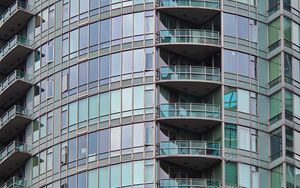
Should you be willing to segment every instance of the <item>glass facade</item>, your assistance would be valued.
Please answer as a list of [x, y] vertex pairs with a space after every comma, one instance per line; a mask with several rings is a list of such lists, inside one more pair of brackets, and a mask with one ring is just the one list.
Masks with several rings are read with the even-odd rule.
[[195, 187], [212, 188], [234, 187], [251, 188], [300, 188], [300, 128], [300, 22], [299, 0], [178, 0], [174, 1], [132, 0], [27, 0], [21, 1], [7, 0], [0, 3], [0, 187], [45, 188], [154, 188], [191, 188]]

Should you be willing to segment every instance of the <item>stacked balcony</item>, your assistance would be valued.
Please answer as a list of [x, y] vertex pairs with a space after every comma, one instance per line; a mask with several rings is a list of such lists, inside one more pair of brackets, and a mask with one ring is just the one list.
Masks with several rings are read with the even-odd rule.
[[1, 116], [0, 121], [0, 142], [5, 143], [7, 142], [16, 136], [21, 132], [22, 132], [28, 123], [30, 123], [30, 121], [32, 121], [30, 116], [28, 114], [30, 113], [25, 108], [18, 106], [14, 106]]
[[8, 40], [15, 35], [20, 32], [21, 29], [26, 25], [28, 21], [33, 15], [32, 11], [31, 13], [32, 8], [31, 6], [23, 2], [19, 1], [15, 1], [13, 4], [12, 3], [8, 9], [1, 15], [0, 22], [0, 39], [4, 40]]
[[[157, 86], [160, 93], [156, 112], [156, 118], [159, 131], [159, 139], [157, 145], [158, 150], [156, 156], [160, 168], [159, 176], [158, 187], [163, 188], [197, 187], [210, 188], [221, 188], [220, 177], [215, 176], [211, 177], [204, 175], [209, 173], [212, 169], [218, 171], [221, 169], [221, 157], [220, 134], [222, 116], [221, 107], [221, 60], [220, 55], [221, 51], [220, 14], [220, 0], [160, 0], [157, 4], [157, 8], [160, 22], [158, 25], [156, 45], [158, 49], [158, 65], [156, 81]], [[215, 139], [207, 135], [217, 135]], [[184, 176], [178, 174], [185, 174]]]
[[0, 38], [1, 42], [0, 55], [0, 73], [1, 77], [0, 84], [0, 141], [1, 145], [0, 152], [0, 177], [9, 180], [0, 187], [1, 188], [15, 188], [25, 187], [24, 180], [17, 177], [10, 177], [21, 169], [31, 156], [30, 149], [27, 144], [21, 142], [24, 137], [23, 132], [25, 128], [32, 120], [30, 116], [31, 114], [23, 107], [15, 104], [24, 104], [24, 97], [27, 91], [32, 85], [29, 80], [27, 75], [23, 72], [26, 66], [23, 65], [26, 60], [29, 53], [33, 52], [33, 42], [20, 35], [20, 33], [27, 33], [24, 29], [29, 21], [33, 16], [32, 7], [24, 2], [12, 0], [3, 0], [0, 2], [1, 10], [5, 9], [0, 18]]
[[160, 147], [159, 154], [158, 158], [177, 165], [193, 168], [194, 164], [198, 164], [197, 169], [202, 169], [207, 168], [207, 164], [212, 165], [218, 163], [221, 158], [221, 152], [220, 143], [216, 142], [211, 142], [192, 140], [176, 140], [172, 141], [164, 141], [160, 142]]
[[[26, 74], [25, 73], [21, 71], [15, 70], [8, 76], [0, 82], [0, 109], [7, 109], [11, 106], [18, 100], [22, 97], [31, 86], [31, 84]], [[1, 115], [6, 111], [0, 110], [0, 115]]]
[[0, 73], [7, 74], [8, 74], [12, 71], [18, 67], [18, 65], [26, 60], [27, 55], [33, 51], [33, 42], [23, 37], [16, 35], [14, 37], [10, 39], [11, 40], [5, 44], [0, 50]]
[[30, 158], [31, 156], [30, 152], [29, 154], [30, 148], [25, 144], [20, 142], [14, 141], [11, 143], [6, 147], [0, 151], [0, 177], [7, 177], [11, 175], [14, 172], [25, 164], [26, 160]]

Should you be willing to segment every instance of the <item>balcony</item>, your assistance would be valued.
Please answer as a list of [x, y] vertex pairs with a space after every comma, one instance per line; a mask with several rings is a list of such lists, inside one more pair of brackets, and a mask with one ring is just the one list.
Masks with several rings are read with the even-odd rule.
[[205, 58], [219, 51], [220, 49], [220, 33], [217, 31], [213, 31], [197, 29], [175, 29], [173, 30], [161, 30], [159, 33], [157, 46], [172, 52], [178, 54], [191, 57], [195, 59]]
[[212, 165], [218, 162], [221, 158], [221, 152], [220, 143], [214, 142], [199, 141], [185, 140], [177, 140], [175, 141], [165, 141], [160, 143], [160, 147], [159, 154], [158, 158], [180, 166], [184, 166], [192, 169], [201, 170], [207, 168]]
[[221, 188], [221, 184], [219, 180], [209, 179], [188, 178], [187, 178], [180, 178], [176, 179], [163, 179], [159, 180], [159, 187], [162, 188], [184, 188], [182, 187], [189, 188], [194, 188], [192, 187], [199, 188]]
[[[0, 109], [6, 109], [10, 107], [13, 104], [21, 97], [25, 94], [27, 90], [31, 87], [31, 83], [29, 82], [25, 73], [16, 70], [6, 78], [0, 82]], [[1, 116], [3, 112], [0, 111]]]
[[178, 66], [169, 66], [161, 67], [158, 72], [159, 79], [160, 80], [156, 82], [161, 85], [166, 86], [170, 88], [194, 95], [202, 96], [210, 92], [220, 86], [221, 84], [220, 68], [213, 67], [199, 66], [190, 66], [180, 65]]
[[31, 119], [28, 115], [28, 111], [24, 108], [19, 106], [14, 106], [4, 114], [1, 116], [0, 121], [0, 142], [7, 142], [13, 138], [17, 135], [25, 128], [28, 123], [30, 123]]
[[167, 104], [160, 104], [158, 108], [158, 115], [157, 120], [161, 123], [180, 128], [185, 129], [190, 131], [203, 132], [207, 130], [216, 125], [220, 124], [221, 120], [221, 109], [219, 105], [210, 104], [194, 103], [171, 103]]
[[25, 188], [25, 179], [16, 177], [13, 177], [10, 179], [2, 185], [1, 184], [0, 188]]
[[32, 7], [26, 3], [18, 1], [16, 1], [1, 15], [0, 20], [0, 39], [4, 40], [8, 40], [15, 35], [27, 24], [29, 20], [33, 15], [31, 12]]
[[7, 177], [15, 171], [24, 165], [27, 159], [29, 159], [31, 156], [30, 152], [29, 154], [30, 149], [28, 146], [23, 143], [22, 143], [15, 141], [14, 141], [5, 148], [0, 152], [0, 177]]
[[16, 35], [3, 47], [0, 50], [0, 73], [8, 74], [10, 72], [16, 68], [21, 62], [25, 60], [28, 54], [33, 51], [32, 47], [33, 43], [27, 39]]
[[188, 21], [200, 24], [204, 23], [220, 13], [220, 0], [159, 0], [158, 2], [157, 9], [161, 12], [163, 12], [169, 15], [183, 19], [184, 19]]

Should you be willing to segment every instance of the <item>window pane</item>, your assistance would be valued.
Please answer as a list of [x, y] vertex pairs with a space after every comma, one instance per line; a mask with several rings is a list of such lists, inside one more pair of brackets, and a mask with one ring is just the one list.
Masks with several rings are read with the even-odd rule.
[[133, 30], [133, 18], [132, 14], [126, 14], [128, 15], [123, 15], [123, 37], [125, 37], [132, 36]]
[[99, 187], [109, 187], [109, 168], [107, 167], [103, 167], [105, 168], [100, 168], [99, 171]]
[[250, 176], [251, 172], [250, 171], [250, 165], [242, 164], [238, 164], [239, 170], [239, 185], [242, 187], [246, 188], [250, 188], [250, 180], [251, 180]]
[[248, 40], [249, 32], [249, 22], [248, 18], [242, 17], [243, 16], [238, 16], [238, 34], [239, 38], [241, 38], [247, 40]]
[[78, 112], [79, 118], [79, 122], [87, 121], [88, 117], [88, 102], [87, 98], [80, 100], [79, 103], [79, 114]]
[[144, 161], [137, 161], [133, 163], [134, 169], [134, 184], [143, 184], [144, 182]]
[[120, 141], [121, 135], [121, 131], [120, 127], [115, 127], [117, 128], [112, 128], [111, 130], [110, 145], [111, 151], [120, 150], [120, 145], [121, 145]]
[[98, 95], [94, 95], [96, 96], [89, 97], [89, 119], [97, 118], [99, 113], [99, 108], [98, 110], [99, 104], [99, 97]]
[[239, 148], [241, 149], [250, 151], [250, 129], [248, 128], [243, 127], [239, 126], [238, 128], [239, 132]]
[[88, 171], [88, 188], [98, 188], [98, 180], [97, 169], [93, 170]]
[[227, 26], [225, 27], [224, 28], [224, 35], [235, 37], [236, 35], [236, 26], [235, 17], [236, 19], [235, 15], [224, 13], [224, 26]]
[[144, 34], [144, 22], [145, 24], [144, 17], [144, 12], [140, 12], [138, 13], [134, 13], [134, 35], [139, 35]]
[[72, 102], [74, 103], [69, 104], [69, 126], [72, 125], [76, 124], [77, 122], [77, 102]]
[[235, 74], [237, 73], [237, 53], [235, 51], [225, 50], [224, 51], [224, 71], [227, 72]]
[[[111, 171], [110, 175], [111, 179], [110, 177], [111, 181], [110, 181], [111, 183], [111, 188], [116, 188], [120, 187], [121, 173], [121, 168], [120, 170], [121, 165], [115, 165], [111, 166]], [[100, 180], [101, 182], [101, 179]]]
[[132, 146], [132, 125], [128, 125], [126, 126], [122, 126], [122, 149], [124, 149], [131, 148]]
[[130, 186], [132, 183], [132, 173], [133, 175], [132, 168], [132, 163], [130, 162], [126, 163], [123, 163], [122, 166], [122, 186]]
[[246, 113], [250, 113], [250, 95], [249, 91], [245, 91], [245, 90], [238, 89], [238, 111], [244, 112]]

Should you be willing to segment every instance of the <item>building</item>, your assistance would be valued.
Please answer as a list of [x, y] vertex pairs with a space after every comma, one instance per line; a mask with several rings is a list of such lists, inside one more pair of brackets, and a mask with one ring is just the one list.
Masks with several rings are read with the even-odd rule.
[[300, 30], [300, 2], [296, 0], [126, 0], [23, 0], [0, 0], [0, 7], [0, 156], [0, 188], [115, 188], [119, 187], [150, 188], [234, 188], [300, 188]]

